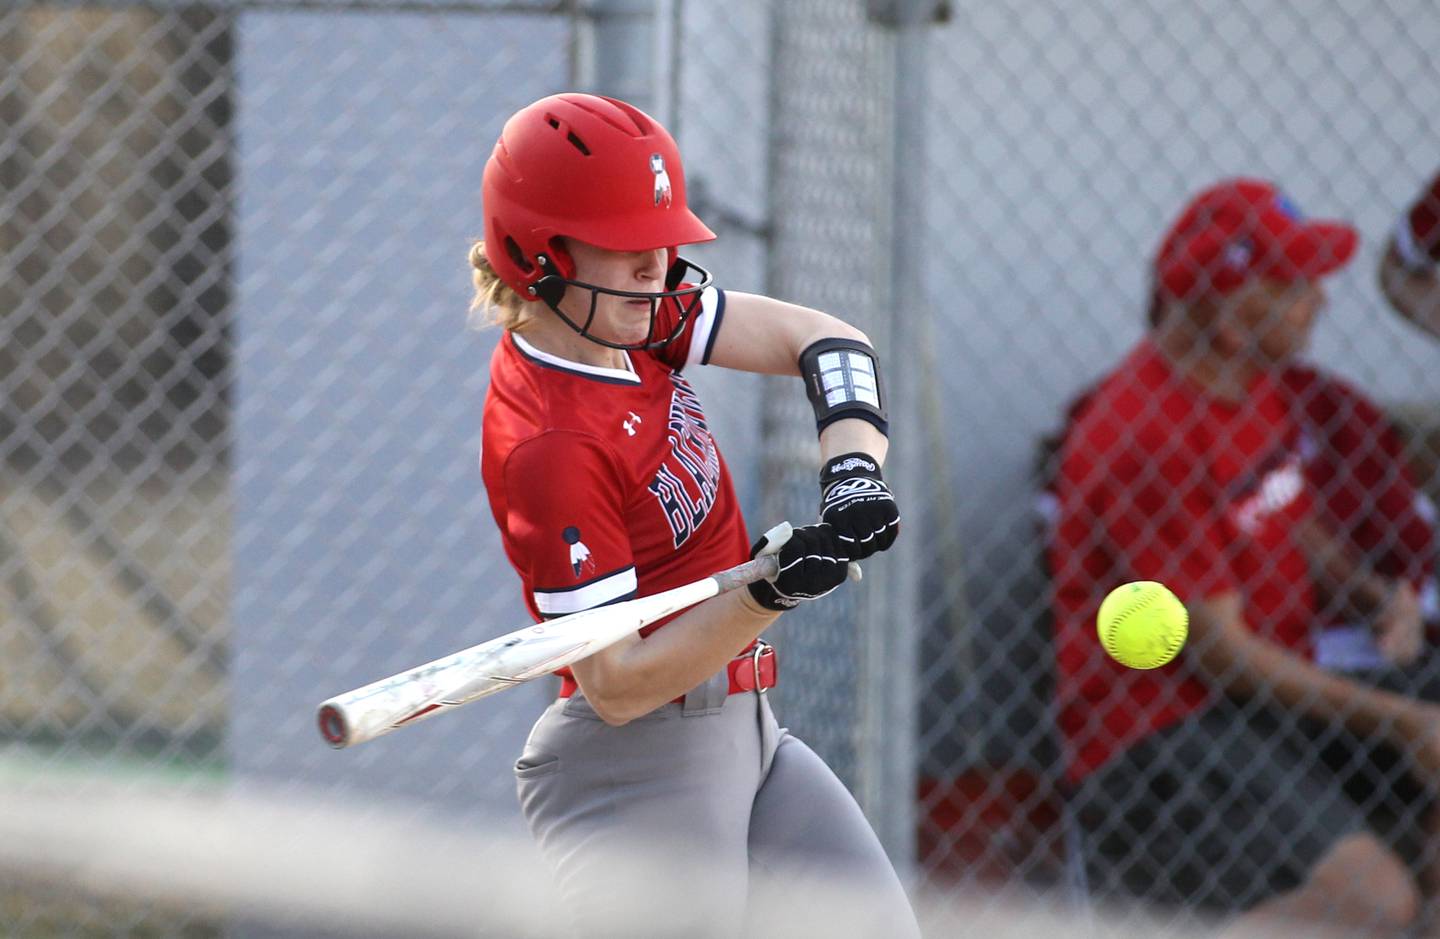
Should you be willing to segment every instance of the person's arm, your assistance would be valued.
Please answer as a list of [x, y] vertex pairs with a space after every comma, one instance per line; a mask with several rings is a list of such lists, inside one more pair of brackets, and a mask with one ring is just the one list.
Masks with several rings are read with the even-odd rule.
[[1189, 602], [1191, 639], [1186, 653], [1216, 687], [1237, 698], [1268, 697], [1286, 709], [1322, 720], [1339, 722], [1358, 735], [1379, 735], [1406, 747], [1417, 746], [1428, 733], [1434, 735], [1434, 710], [1400, 695], [1374, 689], [1318, 667], [1302, 657], [1254, 632], [1244, 623], [1241, 593], [1232, 591]]
[[[868, 337], [858, 329], [827, 313], [760, 295], [729, 291], [726, 295], [725, 321], [716, 338], [710, 359], [711, 364], [750, 372], [786, 376], [799, 376], [799, 358], [802, 352], [816, 342], [828, 338], [849, 339], [869, 344]], [[820, 436], [822, 458], [827, 459], [848, 452], [858, 451], [870, 454], [882, 465], [888, 449], [888, 438], [874, 424], [858, 419], [843, 419], [827, 426]]]
[[770, 545], [771, 531], [756, 546], [758, 554], [777, 553], [782, 570], [778, 578], [714, 597], [690, 609], [646, 637], [635, 634], [571, 667], [573, 674], [596, 713], [607, 723], [620, 726], [690, 691], [718, 671], [762, 633], [785, 609], [834, 590], [846, 577], [847, 565], [831, 526], [820, 524], [792, 530], [787, 540]]
[[593, 709], [607, 723], [618, 726], [643, 715], [697, 687], [764, 632], [781, 613], [760, 608], [746, 590], [734, 590], [696, 605], [644, 639], [637, 633], [572, 666], [572, 672]]
[[1333, 534], [1330, 526], [1319, 518], [1309, 517], [1297, 525], [1296, 536], [1310, 563], [1322, 607], [1334, 609], [1350, 618], [1361, 619], [1374, 615], [1388, 590], [1365, 567], [1356, 551]]
[[1300, 523], [1297, 536], [1310, 562], [1321, 592], [1339, 603], [1345, 612], [1370, 624], [1381, 652], [1390, 661], [1399, 666], [1409, 665], [1418, 659], [1424, 642], [1424, 628], [1417, 591], [1411, 583], [1403, 578], [1388, 578], [1376, 573], [1358, 552], [1339, 537], [1320, 519], [1311, 517]]
[[[638, 584], [625, 509], [626, 486], [621, 465], [605, 438], [572, 430], [551, 430], [516, 445], [505, 458], [497, 483], [506, 492], [504, 521], [518, 566], [533, 591], [531, 602], [541, 616], [552, 618], [634, 597]], [[637, 634], [571, 667], [574, 676], [597, 713], [609, 723], [622, 724], [688, 692], [727, 664], [776, 619], [782, 608], [829, 592], [845, 580], [846, 562], [834, 531], [825, 524], [790, 530], [788, 537], [771, 544], [769, 532], [755, 550], [778, 555], [783, 570], [778, 578], [715, 597], [685, 612], [644, 638]], [[696, 571], [695, 580], [715, 571]]]
[[[880, 473], [888, 450], [888, 425], [879, 358], [864, 333], [837, 318], [817, 310], [758, 295], [728, 291], [723, 325], [716, 334], [709, 358], [711, 364], [757, 373], [802, 377], [815, 410], [822, 458], [820, 520], [833, 525], [855, 561], [889, 548], [899, 531], [899, 514], [893, 496]], [[821, 366], [832, 359], [847, 362], [845, 368], [825, 370], [821, 379]], [[821, 381], [839, 381], [838, 386], [823, 394], [817, 393]]]
[[1379, 650], [1393, 663], [1404, 667], [1419, 657], [1425, 639], [1418, 595], [1432, 567], [1433, 532], [1420, 507], [1420, 497], [1408, 470], [1403, 440], [1382, 409], [1360, 392], [1335, 377], [1311, 369], [1292, 369], [1287, 374], [1304, 407], [1318, 450], [1307, 460], [1306, 473], [1317, 493], [1316, 511], [1296, 528], [1298, 539], [1314, 568], [1316, 584], [1328, 605], [1354, 621], [1367, 621], [1376, 637]]

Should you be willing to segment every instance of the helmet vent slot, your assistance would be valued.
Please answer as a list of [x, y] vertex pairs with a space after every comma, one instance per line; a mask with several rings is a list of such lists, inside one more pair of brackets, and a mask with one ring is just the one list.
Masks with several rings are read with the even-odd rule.
[[566, 130], [566, 138], [569, 143], [587, 157], [591, 155], [591, 151], [585, 143], [574, 131], [562, 126], [561, 121], [552, 114], [547, 114], [545, 117], [546, 122], [553, 130]]
[[567, 140], [577, 149], [586, 156], [590, 156], [591, 152], [582, 140], [572, 131], [567, 134]]
[[511, 260], [523, 273], [528, 274], [534, 270], [534, 266], [525, 256], [519, 245], [512, 237], [506, 236], [504, 240], [504, 247]]

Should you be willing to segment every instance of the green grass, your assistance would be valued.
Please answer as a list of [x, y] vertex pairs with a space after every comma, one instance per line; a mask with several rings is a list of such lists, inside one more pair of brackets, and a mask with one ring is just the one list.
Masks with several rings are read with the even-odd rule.
[[[0, 874], [0, 935], [9, 939], [108, 939], [220, 939], [224, 934], [223, 925], [214, 917], [162, 908], [114, 897], [97, 897], [81, 890]], [[75, 747], [12, 743], [0, 745], [0, 786], [33, 784], [51, 780], [64, 783], [100, 779], [110, 783], [123, 783], [221, 787], [229, 774], [219, 761], [167, 755], [77, 753]]]
[[120, 937], [131, 939], [220, 939], [224, 934], [223, 924], [194, 914], [152, 909], [120, 899], [94, 897], [45, 885], [13, 884], [0, 880], [0, 935], [17, 939], [93, 939]]
[[103, 779], [109, 782], [201, 785], [220, 787], [228, 777], [228, 770], [220, 760], [199, 759], [188, 755], [128, 753], [85, 754], [70, 746], [56, 747], [15, 743], [0, 745], [0, 784], [30, 783], [51, 779], [62, 781], [78, 781], [88, 779]]

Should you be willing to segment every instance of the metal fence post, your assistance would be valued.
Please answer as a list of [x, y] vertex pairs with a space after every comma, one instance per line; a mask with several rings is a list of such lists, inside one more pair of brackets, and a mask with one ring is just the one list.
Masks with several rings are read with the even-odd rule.
[[871, 21], [892, 28], [890, 88], [891, 145], [884, 176], [890, 191], [886, 256], [888, 281], [878, 286], [886, 298], [872, 337], [883, 351], [890, 412], [896, 419], [885, 471], [902, 509], [902, 535], [882, 563], [875, 565], [865, 603], [858, 689], [857, 797], [902, 876], [908, 878], [915, 861], [918, 707], [918, 652], [921, 630], [921, 606], [918, 595], [923, 540], [928, 544], [919, 460], [925, 455], [920, 436], [917, 371], [912, 362], [921, 332], [916, 319], [929, 314], [924, 302], [905, 307], [905, 297], [923, 296], [925, 184], [926, 28], [944, 6], [931, 0], [900, 0], [866, 6]]

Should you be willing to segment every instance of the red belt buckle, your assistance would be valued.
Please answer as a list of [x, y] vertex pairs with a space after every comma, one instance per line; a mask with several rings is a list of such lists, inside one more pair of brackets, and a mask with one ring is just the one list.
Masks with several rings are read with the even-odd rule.
[[[728, 679], [728, 693], [733, 694], [758, 690], [761, 695], [778, 682], [778, 656], [773, 646], [758, 639], [753, 649], [731, 660], [727, 667]], [[578, 685], [572, 676], [562, 676], [559, 698], [570, 698], [578, 689]], [[675, 699], [673, 703], [681, 703], [686, 699], [683, 695]]]
[[730, 667], [731, 693], [757, 691], [762, 694], [777, 683], [778, 675], [778, 660], [773, 646], [757, 639], [755, 645], [748, 655], [733, 660]]

